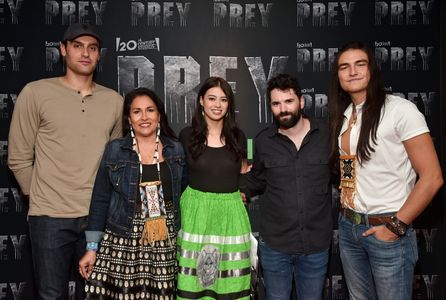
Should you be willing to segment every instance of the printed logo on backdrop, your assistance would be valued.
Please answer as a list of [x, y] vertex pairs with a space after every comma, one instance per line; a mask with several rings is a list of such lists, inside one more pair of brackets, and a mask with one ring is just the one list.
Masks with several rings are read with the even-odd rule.
[[384, 25], [430, 25], [433, 8], [435, 0], [425, 1], [409, 1], [375, 1], [375, 25], [379, 26]]
[[116, 52], [142, 51], [147, 50], [155, 50], [159, 52], [160, 50], [160, 39], [157, 37], [151, 40], [144, 40], [141, 38], [136, 39], [138, 40], [124, 40], [120, 38], [122, 37], [116, 37]]
[[431, 118], [433, 103], [435, 102], [438, 92], [432, 91], [413, 91], [405, 92], [393, 91], [393, 89], [390, 85], [390, 87], [385, 87], [386, 92], [391, 93], [394, 95], [399, 96], [410, 101], [415, 104], [428, 120], [430, 116]]
[[[65, 72], [66, 68], [65, 62], [62, 57], [60, 51], [60, 41], [45, 41], [45, 52], [46, 60], [45, 58], [46, 69], [45, 67], [46, 72], [50, 73], [57, 72], [55, 73]], [[96, 72], [103, 72], [103, 62], [105, 57], [107, 53], [107, 48], [101, 48], [100, 53], [100, 59], [96, 67]]]
[[339, 252], [339, 233], [338, 229], [334, 229], [332, 234], [331, 251], [332, 254], [338, 254]]
[[416, 274], [418, 275], [414, 275], [413, 290], [413, 299], [419, 300], [430, 299], [439, 299], [435, 292], [438, 288], [438, 284], [440, 278], [438, 274], [424, 274], [420, 275]]
[[432, 111], [431, 109], [436, 98], [437, 92], [431, 92], [427, 91], [429, 92], [409, 92], [405, 93], [395, 92], [394, 94], [398, 95], [412, 102], [417, 106], [427, 119], [432, 116]]
[[26, 282], [2, 282], [4, 283], [0, 283], [0, 298], [1, 300], [6, 299], [25, 299], [25, 291], [27, 287], [28, 283]]
[[56, 71], [56, 66], [60, 66], [57, 70], [59, 72], [62, 67], [61, 60], [62, 62], [60, 51], [60, 43], [58, 40], [57, 42], [51, 41], [45, 41], [46, 69], [47, 72], [52, 72]]
[[250, 3], [242, 4], [225, 0], [214, 0], [213, 9], [213, 20], [214, 27], [241, 28], [267, 28], [270, 24], [270, 17], [273, 6], [273, 3]]
[[9, 112], [13, 113], [11, 108], [10, 110], [9, 108], [14, 106], [17, 98], [17, 94], [7, 93], [0, 93], [0, 119], [5, 119], [9, 120], [11, 116]]
[[297, 15], [296, 22], [297, 27], [306, 27], [310, 26], [315, 27], [350, 26], [353, 13], [356, 3], [355, 1], [345, 2], [322, 1], [314, 2], [311, 0], [296, 0], [296, 11]]
[[6, 140], [0, 140], [0, 166], [7, 166], [7, 159], [8, 145], [8, 141]]
[[131, 18], [131, 25], [133, 26], [162, 27], [186, 27], [191, 7], [191, 2], [166, 2], [160, 1], [156, 2], [150, 1], [135, 1], [131, 0], [130, 4]]
[[[12, 266], [13, 262], [17, 266], [22, 266], [24, 259], [29, 252], [29, 247], [28, 236], [24, 234], [10, 234], [8, 235], [0, 235], [0, 263], [6, 263]], [[23, 198], [21, 196], [18, 188], [1, 187], [0, 190], [0, 215], [21, 213], [22, 214], [27, 212], [24, 206]], [[26, 288], [28, 284], [27, 282], [13, 282], [9, 281], [0, 283], [0, 299], [25, 299], [24, 296]], [[12, 95], [11, 98], [15, 98]]]
[[[18, 265], [22, 262], [23, 255], [29, 253], [29, 246], [28, 239], [27, 235], [0, 235], [0, 263], [6, 263], [10, 264], [14, 262]], [[25, 282], [0, 282], [0, 299], [24, 299], [23, 297], [27, 283]], [[3, 192], [4, 189], [0, 189], [0, 193]]]
[[9, 23], [8, 20], [9, 19], [11, 24], [19, 24], [19, 19], [20, 13], [24, 0], [14, 0], [16, 1], [8, 0], [0, 0], [0, 24], [5, 24]]
[[0, 72], [19, 72], [20, 70], [20, 60], [21, 60], [24, 49], [24, 47], [16, 46], [18, 47], [10, 46], [0, 45]]
[[0, 214], [13, 213], [24, 213], [24, 204], [18, 188], [0, 188]]
[[13, 261], [11, 260], [19, 261], [23, 259], [22, 254], [25, 253], [28, 246], [28, 239], [27, 235], [0, 235], [0, 262], [5, 261]]
[[314, 118], [321, 119], [328, 119], [328, 98], [327, 94], [320, 92], [315, 92], [315, 87], [309, 88], [304, 88], [300, 91], [305, 100], [304, 113]]
[[103, 18], [107, 5], [107, 1], [71, 1], [49, 0], [45, 0], [45, 24], [50, 25], [54, 24], [69, 25], [75, 23], [90, 23], [98, 26], [103, 25]]
[[[342, 275], [334, 275], [327, 277], [326, 289], [325, 287], [324, 291], [325, 299], [339, 300], [346, 299], [345, 295], [346, 289], [345, 283]], [[331, 286], [331, 294], [329, 291], [329, 286]]]
[[[245, 61], [247, 65], [257, 93], [258, 101], [257, 110], [258, 108], [258, 123], [272, 123], [272, 116], [267, 98], [266, 92], [267, 84], [268, 80], [276, 75], [285, 71], [289, 57], [287, 56], [272, 56], [269, 62], [269, 70], [267, 74], [267, 67], [264, 67], [263, 62], [261, 57], [245, 57]], [[265, 59], [266, 63], [268, 61]]]
[[382, 71], [429, 71], [431, 68], [432, 58], [434, 51], [434, 46], [416, 45], [412, 45], [404, 47], [397, 45], [391, 45], [391, 41], [375, 41], [375, 56], [378, 64]]
[[253, 196], [255, 197], [251, 197], [251, 198], [247, 205], [246, 205], [249, 213], [261, 211], [260, 210], [259, 196]]
[[[184, 125], [189, 124], [195, 108], [196, 93], [195, 89], [201, 82], [200, 74], [202, 67], [200, 63], [190, 56], [164, 56], [164, 76], [163, 80], [166, 111], [169, 115], [169, 120], [174, 124]], [[259, 123], [266, 123], [271, 121], [271, 117], [269, 111], [265, 93], [267, 81], [272, 77], [277, 74], [284, 71], [288, 60], [288, 56], [272, 56], [269, 61], [265, 59], [269, 64], [269, 71], [265, 68], [261, 57], [243, 57], [250, 74], [258, 95], [258, 106], [257, 104]], [[154, 88], [155, 66], [146, 56], [139, 55], [137, 56], [117, 56], [118, 76], [118, 89], [119, 93], [124, 94], [139, 86], [146, 86], [150, 88]], [[238, 57], [216, 56], [210, 56], [206, 64], [209, 69], [209, 76], [218, 76], [226, 78], [227, 70], [239, 70]], [[237, 88], [236, 83], [228, 81], [236, 94]]]
[[433, 254], [433, 245], [438, 233], [438, 228], [425, 228], [421, 229], [415, 229], [416, 235], [417, 233], [418, 246], [419, 250], [423, 250], [428, 254]]
[[298, 41], [296, 44], [296, 50], [297, 72], [299, 73], [311, 71], [312, 72], [322, 72], [331, 71], [331, 67], [336, 58], [336, 54], [338, 53], [338, 48], [323, 48], [315, 47], [311, 41]]

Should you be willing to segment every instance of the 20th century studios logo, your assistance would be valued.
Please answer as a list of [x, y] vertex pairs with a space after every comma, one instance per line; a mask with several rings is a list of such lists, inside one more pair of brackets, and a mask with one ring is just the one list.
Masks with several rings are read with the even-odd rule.
[[155, 38], [152, 40], [143, 41], [140, 37], [136, 40], [128, 40], [126, 41], [121, 39], [121, 37], [116, 37], [116, 51], [119, 52], [133, 51], [138, 50], [138, 51], [145, 50], [155, 50], [160, 51], [160, 40], [159, 38]]

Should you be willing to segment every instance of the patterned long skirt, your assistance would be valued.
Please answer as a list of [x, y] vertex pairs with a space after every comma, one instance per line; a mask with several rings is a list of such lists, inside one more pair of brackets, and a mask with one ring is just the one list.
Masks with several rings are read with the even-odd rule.
[[163, 241], [157, 241], [152, 245], [148, 244], [140, 245], [140, 239], [143, 231], [144, 221], [139, 214], [136, 214], [132, 226], [131, 236], [127, 238], [115, 235], [111, 230], [106, 230], [98, 251], [93, 271], [89, 278], [85, 288], [87, 299], [118, 299], [122, 300], [139, 299], [174, 299], [175, 295], [176, 277], [177, 266], [176, 261], [176, 235], [173, 222], [173, 214], [168, 214], [167, 224], [170, 239]]
[[177, 299], [198, 299], [202, 298], [215, 299], [232, 299], [249, 298], [250, 276], [250, 234], [251, 230], [248, 215], [239, 192], [229, 193], [210, 193], [198, 191], [188, 187], [181, 197], [181, 205], [182, 227], [177, 237], [178, 251], [177, 255], [179, 267], [177, 290]]

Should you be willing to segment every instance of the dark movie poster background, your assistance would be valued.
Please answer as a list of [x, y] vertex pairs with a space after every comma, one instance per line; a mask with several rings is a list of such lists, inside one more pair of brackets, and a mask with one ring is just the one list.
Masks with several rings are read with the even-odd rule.
[[[115, 89], [123, 94], [137, 86], [144, 86], [154, 89], [164, 100], [171, 123], [177, 132], [190, 122], [192, 112], [195, 106], [196, 88], [202, 80], [211, 75], [222, 76], [230, 82], [236, 94], [239, 124], [251, 140], [259, 130], [272, 123], [265, 96], [266, 80], [280, 72], [288, 72], [298, 76], [306, 99], [305, 112], [316, 118], [327, 118], [327, 100], [330, 66], [340, 46], [350, 40], [362, 40], [374, 49], [384, 75], [387, 92], [401, 95], [415, 103], [426, 118], [437, 148], [444, 163], [445, 115], [445, 20], [439, 18], [445, 11], [445, 1], [381, 1], [365, 0], [349, 1], [303, 0], [239, 1], [217, 0], [180, 2], [123, 0], [119, 1], [0, 0], [0, 299], [33, 299], [33, 279], [26, 219], [27, 203], [20, 195], [20, 190], [7, 166], [7, 154], [9, 125], [17, 95], [26, 83], [40, 78], [58, 76], [64, 72], [58, 48], [60, 39], [66, 27], [73, 22], [91, 23], [99, 27], [104, 39], [101, 61], [95, 79], [99, 83]], [[418, 238], [419, 258], [414, 278], [414, 299], [445, 299], [444, 220], [444, 196], [439, 195], [415, 223]], [[338, 250], [336, 228], [333, 232], [330, 267], [323, 299], [347, 299]], [[257, 227], [259, 198], [248, 206], [255, 231]], [[338, 208], [338, 193], [333, 187], [333, 218]]]

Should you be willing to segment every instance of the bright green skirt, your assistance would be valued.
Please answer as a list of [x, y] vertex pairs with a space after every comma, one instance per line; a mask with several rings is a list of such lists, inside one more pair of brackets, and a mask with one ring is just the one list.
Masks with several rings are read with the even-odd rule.
[[180, 204], [182, 226], [177, 238], [178, 251], [177, 256], [179, 264], [177, 299], [249, 299], [250, 277], [250, 234], [251, 230], [248, 215], [239, 192], [229, 193], [211, 193], [198, 191], [188, 187], [182, 195]]

